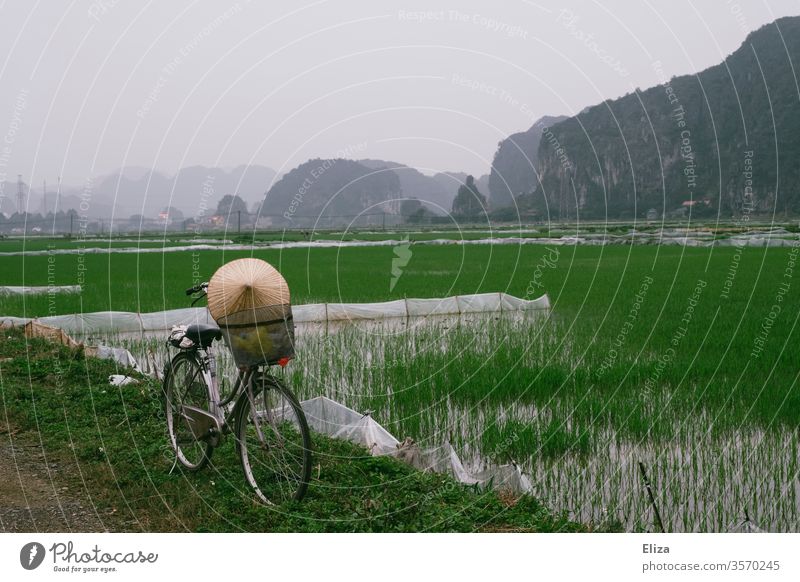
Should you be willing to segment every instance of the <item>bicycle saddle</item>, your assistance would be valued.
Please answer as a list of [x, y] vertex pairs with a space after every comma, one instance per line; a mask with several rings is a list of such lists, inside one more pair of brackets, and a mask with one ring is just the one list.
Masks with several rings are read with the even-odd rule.
[[210, 346], [214, 340], [219, 340], [221, 337], [221, 329], [215, 325], [207, 324], [194, 324], [187, 327], [185, 334], [190, 340], [204, 348], [206, 348]]

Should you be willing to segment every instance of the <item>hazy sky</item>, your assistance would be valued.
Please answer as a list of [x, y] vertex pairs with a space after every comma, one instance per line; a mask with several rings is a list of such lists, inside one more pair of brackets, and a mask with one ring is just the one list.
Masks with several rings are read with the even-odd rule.
[[541, 115], [575, 114], [584, 107], [659, 83], [654, 61], [670, 76], [699, 71], [722, 60], [742, 43], [747, 33], [781, 16], [800, 14], [800, 1], [698, 1], [539, 2], [516, 0], [487, 2], [433, 1], [151, 2], [116, 0], [42, 2], [14, 0], [1, 3], [0, 33], [0, 171], [14, 181], [18, 172], [35, 187], [62, 174], [65, 183], [79, 184], [123, 166], [142, 166], [173, 174], [180, 167], [198, 164], [227, 167], [257, 162], [283, 172], [311, 157], [381, 158], [406, 163], [426, 172], [457, 169], [479, 175], [487, 171], [498, 142], [509, 134], [526, 129]]

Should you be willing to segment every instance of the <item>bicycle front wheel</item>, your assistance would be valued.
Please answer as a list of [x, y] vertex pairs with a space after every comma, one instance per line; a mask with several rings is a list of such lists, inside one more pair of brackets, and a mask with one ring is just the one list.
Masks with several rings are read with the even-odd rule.
[[208, 463], [213, 451], [213, 446], [207, 439], [199, 438], [192, 413], [192, 409], [208, 410], [209, 406], [208, 388], [204, 380], [200, 365], [193, 353], [183, 352], [174, 357], [165, 374], [164, 383], [166, 418], [170, 442], [180, 464], [190, 471], [198, 471]]
[[261, 502], [271, 505], [302, 499], [307, 490], [311, 474], [311, 439], [305, 415], [297, 400], [286, 385], [270, 375], [255, 373], [248, 388], [239, 397], [236, 424], [236, 443], [242, 466], [247, 481]]

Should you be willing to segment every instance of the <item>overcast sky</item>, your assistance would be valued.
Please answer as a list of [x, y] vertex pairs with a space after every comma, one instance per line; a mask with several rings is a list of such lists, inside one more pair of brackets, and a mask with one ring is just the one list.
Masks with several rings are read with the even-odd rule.
[[0, 171], [14, 181], [18, 172], [35, 187], [62, 174], [65, 183], [80, 184], [124, 166], [143, 166], [171, 174], [188, 165], [231, 167], [243, 164], [263, 164], [283, 172], [311, 157], [384, 158], [411, 165], [425, 172], [457, 170], [479, 175], [488, 171], [498, 140], [529, 127], [541, 115], [575, 114], [584, 107], [659, 83], [656, 60], [667, 76], [696, 72], [719, 62], [741, 44], [749, 32], [782, 16], [800, 14], [799, 1], [546, 2], [517, 0], [485, 2], [427, 0], [421, 1], [154, 2], [115, 0], [44, 2], [13, 0], [0, 7]]

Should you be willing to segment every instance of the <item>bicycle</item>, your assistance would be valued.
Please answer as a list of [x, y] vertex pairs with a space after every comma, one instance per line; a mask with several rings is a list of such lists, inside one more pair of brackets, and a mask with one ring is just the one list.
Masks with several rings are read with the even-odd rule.
[[[233, 388], [223, 397], [220, 393], [213, 342], [222, 338], [219, 326], [207, 324], [194, 324], [187, 327], [184, 336], [189, 342], [170, 340], [167, 344], [181, 349], [166, 367], [163, 386], [167, 424], [170, 441], [178, 462], [189, 471], [199, 471], [209, 463], [215, 448], [221, 445], [228, 434], [233, 434], [237, 451], [246, 480], [260, 501], [269, 505], [302, 499], [307, 490], [311, 474], [311, 439], [305, 415], [298, 401], [286, 384], [270, 373], [270, 367], [261, 365], [241, 368]], [[208, 282], [186, 289], [186, 295], [199, 294], [192, 305], [207, 295]], [[227, 406], [235, 401], [233, 408]]]

